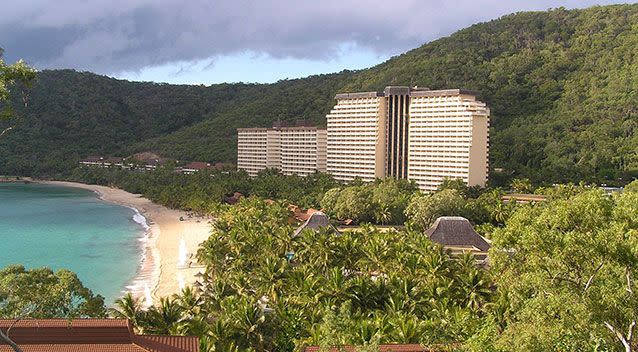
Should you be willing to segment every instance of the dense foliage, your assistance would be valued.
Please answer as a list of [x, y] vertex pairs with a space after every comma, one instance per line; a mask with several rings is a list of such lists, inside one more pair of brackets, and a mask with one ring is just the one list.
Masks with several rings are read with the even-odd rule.
[[236, 191], [244, 196], [256, 196], [302, 207], [321, 209], [334, 220], [352, 220], [353, 224], [370, 223], [380, 225], [401, 225], [406, 224], [419, 231], [427, 229], [438, 216], [465, 216], [474, 224], [502, 225], [513, 209], [515, 204], [501, 201], [502, 190], [498, 189], [488, 190], [468, 187], [458, 180], [444, 180], [439, 192], [432, 194], [422, 194], [413, 183], [405, 180], [385, 179], [367, 183], [357, 181], [346, 185], [340, 184], [327, 174], [317, 173], [304, 177], [293, 175], [283, 175], [274, 170], [265, 170], [253, 179], [243, 172], [225, 171], [201, 171], [194, 174], [175, 173], [170, 165], [151, 172], [140, 172], [109, 168], [77, 167], [67, 179], [85, 183], [114, 186], [132, 193], [138, 193], [155, 202], [169, 207], [190, 210], [205, 214], [215, 214]]
[[[165, 331], [181, 332], [202, 331], [201, 322], [205, 321], [205, 336], [216, 350], [240, 349], [290, 351], [302, 345], [403, 343], [444, 344], [464, 340], [479, 330], [481, 316], [492, 297], [491, 280], [488, 273], [477, 268], [472, 256], [454, 260], [420, 233], [400, 231], [381, 231], [369, 226], [338, 235], [329, 232], [308, 230], [293, 238], [294, 227], [287, 225], [289, 213], [281, 204], [269, 204], [258, 199], [246, 199], [237, 206], [229, 208], [217, 218], [212, 235], [201, 247], [198, 253], [199, 260], [207, 265], [205, 289], [188, 302], [197, 301], [194, 318], [191, 308], [167, 322]], [[156, 329], [157, 323], [148, 323], [147, 313], [139, 312], [134, 315], [141, 330]], [[117, 314], [128, 315], [138, 303], [122, 301]], [[185, 300], [182, 295], [163, 302], [155, 309], [166, 310], [165, 306]]]
[[597, 7], [581, 10], [556, 9], [545, 12], [526, 12], [475, 25], [406, 53], [366, 70], [281, 81], [273, 84], [220, 84], [207, 87], [126, 82], [86, 73], [67, 71], [43, 71], [31, 92], [30, 105], [18, 112], [30, 118], [0, 143], [0, 173], [51, 175], [66, 169], [79, 158], [91, 154], [127, 155], [134, 151], [151, 150], [179, 159], [213, 161], [231, 161], [235, 159], [236, 127], [265, 126], [278, 119], [289, 121], [302, 118], [323, 125], [336, 92], [381, 89], [387, 85], [418, 85], [439, 88], [462, 87], [478, 91], [492, 109], [491, 165], [504, 171], [492, 171], [491, 180], [497, 184], [510, 177], [528, 178], [535, 183], [585, 180], [590, 182], [623, 183], [635, 177], [638, 169], [638, 109], [638, 57], [634, 53], [638, 43], [638, 4]]
[[[36, 76], [36, 70], [26, 65], [23, 61], [19, 61], [13, 64], [6, 64], [2, 58], [4, 49], [0, 48], [0, 134], [1, 137], [14, 128], [15, 122], [14, 113], [10, 99], [11, 97], [11, 88], [14, 88], [16, 84], [20, 84], [25, 88], [30, 87]], [[26, 104], [28, 98], [22, 90], [20, 94], [23, 104]]]
[[619, 350], [621, 346], [637, 348], [634, 333], [638, 312], [638, 284], [635, 280], [638, 261], [638, 194], [630, 192], [610, 197], [599, 190], [587, 190], [568, 199], [559, 199], [534, 206], [525, 206], [516, 211], [505, 227], [493, 233], [494, 247], [491, 252], [492, 271], [500, 274], [493, 277], [507, 308], [504, 313], [495, 315], [485, 350], [510, 350], [512, 345], [527, 351], [565, 350], [570, 351], [597, 350]]
[[76, 274], [67, 270], [60, 270], [55, 272], [47, 268], [27, 269], [19, 265], [13, 265], [0, 270], [0, 318], [71, 318], [94, 317], [105, 317], [106, 311], [104, 304], [104, 298], [99, 295], [95, 296], [89, 289], [83, 286]]
[[[281, 203], [267, 203], [253, 197], [221, 212], [211, 236], [200, 248], [198, 258], [207, 268], [202, 289], [190, 290], [164, 300], [156, 307], [144, 312], [131, 297], [120, 300], [113, 314], [131, 318], [140, 330], [163, 333], [197, 334], [203, 337], [203, 351], [222, 350], [290, 351], [308, 344], [325, 346], [346, 344], [373, 346], [383, 343], [420, 343], [441, 350], [476, 351], [584, 351], [633, 351], [636, 346], [634, 333], [638, 311], [635, 275], [638, 259], [638, 192], [609, 196], [596, 189], [569, 186], [557, 188], [551, 200], [519, 206], [511, 210], [513, 214], [493, 232], [489, 269], [479, 269], [471, 256], [452, 257], [417, 230], [382, 231], [368, 225], [340, 234], [308, 230], [292, 238], [294, 228], [288, 225], [289, 213]], [[448, 189], [439, 193], [459, 192]]]
[[355, 182], [345, 186], [333, 188], [326, 192], [320, 203], [323, 211], [335, 219], [344, 220], [349, 219], [357, 223], [367, 222], [381, 224], [391, 224], [402, 225], [405, 220], [404, 212], [409, 199], [417, 190], [416, 185], [406, 180], [398, 180], [390, 178], [369, 183]]

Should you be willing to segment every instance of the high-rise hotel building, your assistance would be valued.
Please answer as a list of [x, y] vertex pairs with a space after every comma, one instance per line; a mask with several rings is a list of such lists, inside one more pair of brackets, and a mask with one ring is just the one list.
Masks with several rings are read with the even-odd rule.
[[445, 178], [460, 178], [470, 186], [477, 185], [484, 186], [487, 180], [489, 141], [489, 110], [484, 103], [476, 99], [476, 94], [470, 91], [457, 89], [443, 90], [391, 86], [380, 92], [348, 93], [336, 95], [337, 104], [327, 116], [327, 172], [339, 180], [348, 181], [358, 178], [368, 181], [383, 177], [406, 178], [415, 181], [423, 191], [434, 191]]
[[238, 128], [238, 155], [237, 166], [239, 170], [245, 170], [250, 176], [256, 176], [258, 172], [267, 168], [279, 169], [284, 174], [289, 175], [294, 174], [305, 176], [318, 171], [326, 172], [326, 146], [327, 130], [309, 126], [297, 126], [295, 127], [251, 128]]

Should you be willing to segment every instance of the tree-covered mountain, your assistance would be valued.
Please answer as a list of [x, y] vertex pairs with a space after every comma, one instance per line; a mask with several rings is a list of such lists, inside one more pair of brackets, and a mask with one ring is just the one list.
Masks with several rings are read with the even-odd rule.
[[30, 93], [28, 107], [16, 109], [20, 119], [17, 127], [0, 141], [0, 174], [51, 174], [89, 154], [127, 155], [134, 152], [148, 150], [179, 159], [215, 161], [234, 161], [237, 127], [268, 126], [274, 121], [304, 119], [323, 125], [336, 92], [382, 89], [385, 85], [418, 85], [433, 88], [465, 88], [479, 91], [492, 110], [491, 167], [504, 169], [505, 173], [547, 182], [588, 180], [612, 182], [620, 178], [627, 180], [638, 175], [638, 52], [638, 4], [596, 7], [580, 10], [555, 9], [545, 12], [523, 12], [472, 26], [408, 52], [369, 69], [280, 81], [273, 84], [216, 84], [209, 87], [130, 82], [74, 71], [43, 71]]

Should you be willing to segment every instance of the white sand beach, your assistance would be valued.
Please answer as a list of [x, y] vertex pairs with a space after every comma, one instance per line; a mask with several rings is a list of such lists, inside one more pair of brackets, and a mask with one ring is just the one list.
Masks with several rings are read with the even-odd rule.
[[[102, 200], [113, 203], [137, 209], [145, 218], [150, 228], [147, 234], [145, 255], [138, 272], [138, 276], [128, 288], [136, 297], [144, 298], [147, 286], [150, 290], [154, 301], [157, 302], [159, 298], [180, 292], [180, 285], [190, 286], [197, 280], [196, 274], [203, 271], [204, 267], [198, 267], [195, 261], [195, 255], [200, 243], [207, 239], [211, 230], [210, 219], [199, 217], [189, 217], [187, 212], [168, 208], [154, 203], [138, 194], [134, 194], [115, 188], [104, 186], [58, 181], [38, 181], [39, 183], [87, 189], [97, 192]], [[190, 266], [183, 268], [177, 268], [180, 260], [180, 244], [183, 238], [188, 256], [193, 256], [186, 261]], [[185, 220], [180, 222], [180, 217]]]

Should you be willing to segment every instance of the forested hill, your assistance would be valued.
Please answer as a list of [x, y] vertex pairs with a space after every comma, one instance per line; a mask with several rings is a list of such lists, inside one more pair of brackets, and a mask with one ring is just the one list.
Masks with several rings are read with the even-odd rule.
[[273, 84], [220, 84], [207, 87], [130, 82], [74, 71], [43, 71], [31, 92], [28, 108], [21, 108], [16, 99], [17, 112], [22, 117], [19, 126], [0, 140], [0, 173], [51, 174], [89, 154], [126, 155], [136, 151], [155, 151], [162, 155], [186, 160], [233, 161], [235, 157], [237, 127], [268, 126], [273, 120], [292, 120], [303, 118], [323, 125], [336, 92], [382, 89], [385, 85], [416, 85], [434, 88], [465, 88], [479, 91], [492, 110], [491, 166], [519, 176], [549, 182], [589, 180], [612, 182], [620, 177], [625, 180], [638, 175], [638, 4], [595, 7], [583, 10], [557, 10], [519, 13], [472, 26], [408, 52], [370, 69], [281, 81]]

